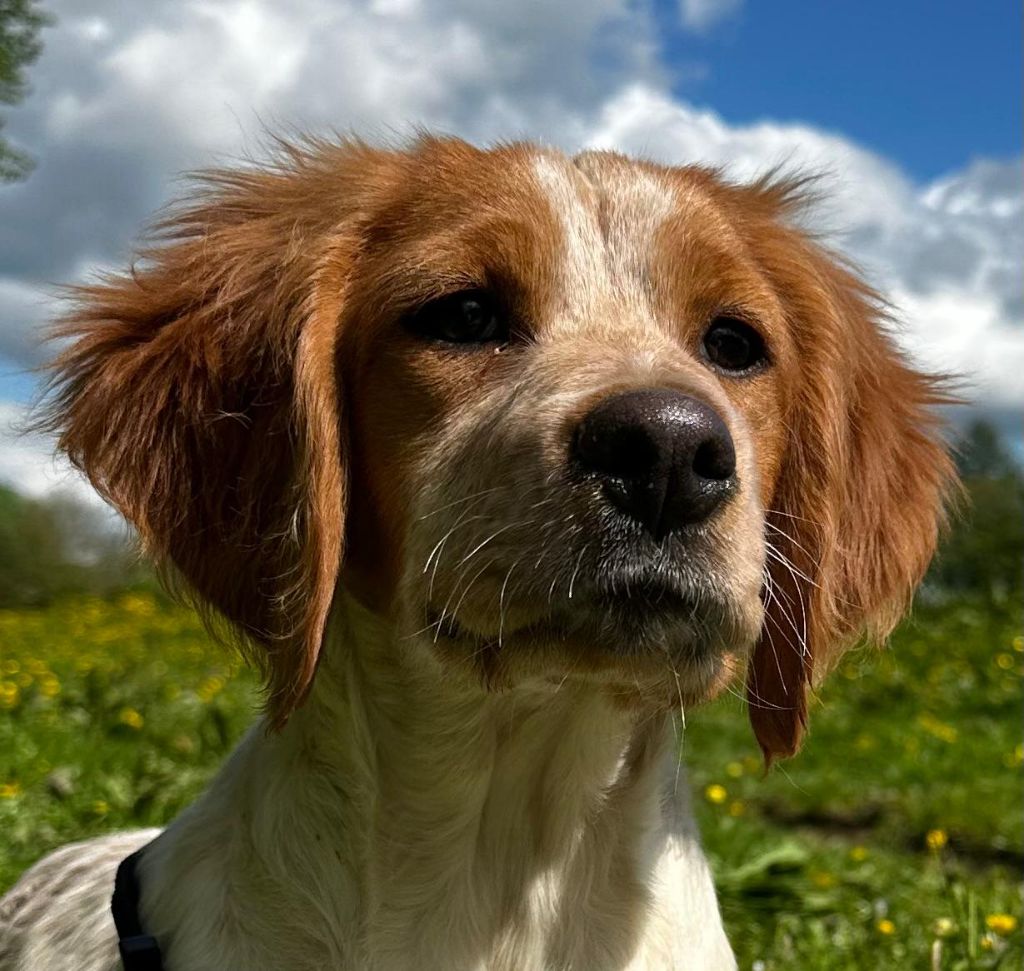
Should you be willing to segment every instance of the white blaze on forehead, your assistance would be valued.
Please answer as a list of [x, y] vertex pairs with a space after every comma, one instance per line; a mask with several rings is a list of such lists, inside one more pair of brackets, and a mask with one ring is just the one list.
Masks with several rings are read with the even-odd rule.
[[599, 303], [611, 299], [639, 308], [647, 306], [644, 280], [657, 230], [679, 205], [672, 187], [650, 174], [621, 161], [602, 161], [599, 156], [584, 154], [571, 161], [543, 154], [534, 159], [534, 172], [564, 230], [564, 246], [559, 256], [562, 291], [567, 309], [572, 316], [584, 315]]
[[598, 218], [597, 200], [593, 190], [579, 172], [566, 161], [541, 154], [534, 161], [535, 174], [563, 229], [564, 241], [560, 267], [562, 290], [571, 306], [590, 302], [598, 293], [607, 291], [611, 285], [605, 258], [605, 243]]

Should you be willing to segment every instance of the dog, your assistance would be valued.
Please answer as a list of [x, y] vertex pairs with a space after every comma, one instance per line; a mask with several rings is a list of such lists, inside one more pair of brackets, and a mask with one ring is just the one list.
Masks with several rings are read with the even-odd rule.
[[953, 473], [935, 407], [948, 399], [943, 379], [915, 371], [887, 335], [885, 305], [852, 269], [797, 226], [808, 182], [775, 174], [741, 186], [704, 167], [666, 167], [599, 150], [572, 156], [523, 143], [483, 150], [454, 139], [425, 136], [400, 150], [316, 139], [283, 145], [269, 164], [213, 171], [163, 223], [131, 273], [82, 288], [66, 319], [45, 422], [97, 489], [135, 526], [147, 550], [230, 630], [266, 679], [266, 710], [197, 803], [162, 831], [120, 834], [65, 847], [41, 861], [9, 892], [0, 909], [0, 968], [107, 971], [121, 966], [110, 902], [118, 866], [131, 855], [131, 914], [144, 943], [170, 971], [649, 971], [735, 968], [677, 759], [683, 714], [745, 677], [751, 724], [768, 763], [797, 751], [806, 725], [808, 687], [858, 638], [883, 639], [903, 612], [932, 555]]

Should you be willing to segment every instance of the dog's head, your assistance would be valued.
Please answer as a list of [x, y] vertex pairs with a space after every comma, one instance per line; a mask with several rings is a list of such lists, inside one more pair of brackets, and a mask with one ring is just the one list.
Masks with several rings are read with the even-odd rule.
[[425, 139], [405, 153], [317, 143], [287, 149], [274, 167], [213, 173], [190, 207], [176, 213], [131, 275], [84, 289], [63, 331], [74, 339], [58, 361], [51, 419], [63, 447], [198, 597], [232, 621], [267, 671], [271, 717], [280, 724], [307, 692], [337, 585], [392, 622], [409, 647], [451, 673], [497, 689], [529, 679], [594, 678], [625, 704], [671, 706], [699, 701], [719, 691], [746, 660], [751, 719], [767, 757], [796, 750], [805, 718], [805, 686], [838, 650], [866, 631], [883, 636], [897, 619], [931, 557], [950, 467], [929, 409], [940, 397], [935, 381], [909, 368], [883, 330], [878, 300], [850, 271], [789, 223], [800, 188], [782, 180], [732, 186], [704, 169], [661, 167], [602, 152], [567, 157], [521, 144], [484, 152], [454, 140]]

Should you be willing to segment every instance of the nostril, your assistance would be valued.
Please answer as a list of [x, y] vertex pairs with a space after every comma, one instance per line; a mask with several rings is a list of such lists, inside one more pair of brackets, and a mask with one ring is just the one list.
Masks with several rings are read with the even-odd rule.
[[698, 446], [693, 456], [692, 467], [694, 473], [701, 478], [718, 481], [723, 481], [732, 477], [735, 473], [735, 455], [733, 447], [728, 440], [717, 437], [713, 437], [706, 440]]

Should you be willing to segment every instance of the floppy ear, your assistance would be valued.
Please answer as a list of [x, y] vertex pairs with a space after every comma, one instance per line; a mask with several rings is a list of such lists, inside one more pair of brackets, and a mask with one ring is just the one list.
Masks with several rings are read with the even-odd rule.
[[[907, 363], [886, 332], [881, 300], [838, 260], [794, 230], [776, 224], [753, 237], [752, 244], [786, 309], [796, 346], [801, 378], [788, 417], [789, 437], [782, 469], [767, 518], [770, 575], [764, 593], [766, 620], [748, 670], [748, 702], [752, 725], [767, 762], [796, 753], [806, 726], [808, 683], [826, 670], [842, 649], [863, 636], [882, 641], [902, 616], [932, 557], [943, 516], [943, 500], [953, 480], [953, 469], [934, 408], [953, 399], [943, 390], [943, 379], [920, 374]], [[784, 186], [760, 186], [763, 197], [783, 207], [792, 203]]]
[[74, 308], [57, 330], [72, 342], [53, 365], [52, 396], [44, 423], [59, 434], [59, 444], [96, 487], [136, 527], [147, 551], [184, 581], [187, 590], [227, 618], [266, 676], [271, 720], [279, 726], [303, 697], [312, 679], [342, 555], [345, 482], [334, 342], [352, 244], [335, 201], [355, 194], [358, 175], [378, 154], [359, 146], [315, 147], [309, 150], [288, 148], [274, 167], [207, 174], [197, 200], [159, 225], [158, 241], [132, 273], [77, 290]]

